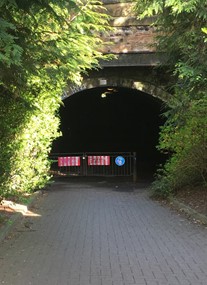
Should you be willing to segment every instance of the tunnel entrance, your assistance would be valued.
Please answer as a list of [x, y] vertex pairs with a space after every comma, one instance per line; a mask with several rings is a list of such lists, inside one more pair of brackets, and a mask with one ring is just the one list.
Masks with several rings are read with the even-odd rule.
[[58, 138], [53, 145], [52, 153], [102, 152], [136, 152], [136, 160], [138, 176], [143, 178], [152, 176], [158, 166], [165, 158], [160, 154], [156, 148], [158, 142], [160, 126], [165, 122], [161, 115], [163, 111], [163, 102], [159, 99], [148, 94], [134, 89], [119, 87], [108, 86], [106, 87], [99, 87], [85, 90], [77, 93], [65, 99], [64, 104], [60, 109], [61, 124], [60, 129], [62, 133], [62, 137]]

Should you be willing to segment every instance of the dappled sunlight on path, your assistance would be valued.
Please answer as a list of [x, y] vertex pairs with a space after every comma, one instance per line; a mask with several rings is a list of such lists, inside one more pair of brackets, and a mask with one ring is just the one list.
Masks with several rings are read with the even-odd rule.
[[2, 200], [0, 206], [0, 213], [10, 213], [11, 215], [16, 213], [20, 213], [24, 216], [39, 217], [40, 217], [40, 215], [28, 209], [29, 208], [25, 205], [13, 202], [13, 201], [6, 200]]

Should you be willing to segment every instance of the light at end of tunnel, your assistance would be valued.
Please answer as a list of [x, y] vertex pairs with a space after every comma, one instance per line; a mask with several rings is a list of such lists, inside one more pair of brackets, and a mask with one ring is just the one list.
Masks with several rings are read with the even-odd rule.
[[107, 94], [106, 96], [106, 93], [102, 93], [101, 96], [101, 98], [106, 98]]

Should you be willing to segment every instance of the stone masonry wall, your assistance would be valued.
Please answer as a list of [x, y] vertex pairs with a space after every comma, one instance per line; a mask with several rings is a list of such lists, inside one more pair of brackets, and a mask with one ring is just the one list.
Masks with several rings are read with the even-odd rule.
[[133, 8], [134, 3], [131, 1], [125, 1], [107, 0], [102, 1], [107, 10], [108, 15], [110, 15], [111, 19], [110, 21], [111, 25], [114, 29], [107, 36], [103, 35], [106, 41], [110, 43], [102, 52], [109, 53], [121, 54], [124, 53], [152, 53], [156, 50], [152, 45], [154, 41], [154, 28], [150, 25], [153, 19], [141, 20], [141, 21], [136, 18]]

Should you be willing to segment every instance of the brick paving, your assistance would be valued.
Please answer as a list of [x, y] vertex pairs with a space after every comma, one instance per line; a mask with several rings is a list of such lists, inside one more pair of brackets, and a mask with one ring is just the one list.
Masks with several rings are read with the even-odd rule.
[[106, 183], [72, 182], [64, 183], [60, 181], [52, 185], [51, 189], [38, 200], [33, 210], [41, 217], [26, 217], [15, 226], [7, 239], [0, 243], [0, 284], [17, 285], [113, 285], [207, 285], [207, 231], [205, 227], [193, 224], [168, 208], [164, 207], [149, 199], [146, 189], [139, 187], [135, 189], [129, 184], [125, 183], [116, 188], [112, 183], [109, 187]]

